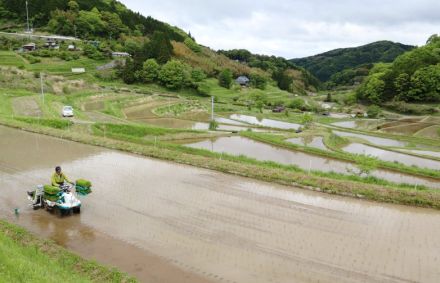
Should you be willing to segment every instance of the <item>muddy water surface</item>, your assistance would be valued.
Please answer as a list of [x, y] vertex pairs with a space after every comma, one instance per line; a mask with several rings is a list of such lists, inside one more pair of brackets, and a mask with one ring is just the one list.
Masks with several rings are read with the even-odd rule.
[[[41, 235], [49, 237], [85, 256], [115, 265], [136, 275], [144, 282], [306, 282], [437, 282], [440, 277], [439, 265], [440, 241], [440, 212], [431, 210], [379, 204], [299, 190], [186, 166], [179, 165], [81, 145], [78, 149], [83, 155], [75, 159], [65, 158], [77, 151], [74, 142], [66, 151], [64, 141], [54, 140], [52, 145], [40, 147], [40, 157], [22, 157], [17, 162], [13, 154], [6, 154], [0, 146], [1, 165], [15, 162], [17, 171], [0, 169], [0, 215], [16, 222]], [[44, 211], [34, 211], [27, 207], [24, 195], [29, 185], [46, 181], [53, 169], [51, 162], [43, 162], [38, 166], [28, 167], [26, 163], [32, 163], [46, 155], [53, 155], [53, 163], [60, 164], [72, 178], [81, 177], [90, 179], [94, 184], [94, 193], [83, 199], [83, 209], [81, 215], [61, 219]], [[7, 135], [14, 135], [18, 139], [30, 139], [29, 135], [6, 130]], [[6, 149], [31, 154], [33, 146]], [[14, 207], [21, 207], [21, 213], [18, 219], [11, 218]]]

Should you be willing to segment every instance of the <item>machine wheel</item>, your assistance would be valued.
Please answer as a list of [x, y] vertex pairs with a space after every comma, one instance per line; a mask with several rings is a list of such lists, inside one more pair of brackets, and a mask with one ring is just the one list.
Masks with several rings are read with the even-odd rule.
[[74, 208], [73, 209], [73, 213], [78, 214], [81, 212], [81, 208], [80, 207], [76, 207]]

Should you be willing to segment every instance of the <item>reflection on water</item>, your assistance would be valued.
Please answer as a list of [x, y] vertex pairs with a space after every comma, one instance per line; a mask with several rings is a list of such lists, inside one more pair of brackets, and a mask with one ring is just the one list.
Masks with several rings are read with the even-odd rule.
[[315, 147], [320, 149], [327, 150], [327, 148], [324, 143], [323, 141], [323, 137], [319, 137], [308, 136], [304, 137], [294, 138], [286, 140], [288, 142], [290, 142], [298, 145], [311, 147]]
[[247, 126], [248, 124], [240, 122], [234, 120], [221, 117], [217, 117], [216, 116], [215, 121], [221, 124], [227, 124], [239, 126]]
[[[171, 118], [159, 118], [155, 119], [139, 119], [135, 121], [140, 122], [147, 124], [167, 128], [183, 129], [202, 130], [209, 130], [209, 123], [186, 120]], [[256, 129], [234, 125], [219, 124], [216, 130], [225, 131], [229, 131], [234, 132], [251, 130], [252, 131], [260, 132], [265, 131], [260, 129]]]
[[[356, 167], [351, 163], [343, 161], [326, 158], [300, 152], [287, 150], [251, 140], [246, 138], [234, 136], [235, 137], [223, 137], [216, 139], [210, 139], [193, 143], [186, 144], [186, 146], [196, 148], [209, 150], [220, 153], [226, 153], [234, 155], [244, 155], [262, 161], [272, 161], [283, 164], [290, 165], [295, 165], [304, 170], [313, 170], [327, 172], [333, 172], [345, 174], [349, 174], [349, 171], [357, 171]], [[440, 188], [440, 183], [434, 180], [421, 178], [385, 170], [376, 170], [371, 173], [372, 175], [392, 182], [422, 185], [434, 188]]]
[[252, 116], [234, 114], [230, 116], [230, 119], [236, 120], [255, 125], [273, 128], [284, 129], [298, 129], [301, 125], [297, 124], [274, 120], [264, 118], [260, 120], [256, 117]]
[[347, 132], [337, 131], [333, 131], [336, 135], [344, 137], [355, 137], [363, 139], [373, 144], [381, 146], [406, 147], [407, 143], [408, 142], [404, 142], [396, 140], [385, 138], [381, 138], [379, 137], [366, 135]]
[[357, 129], [366, 129], [375, 128], [382, 122], [379, 120], [353, 120], [351, 121], [344, 121], [340, 122], [332, 123], [332, 125], [344, 128]]
[[408, 166], [417, 166], [421, 168], [428, 168], [436, 170], [440, 170], [440, 162], [432, 160], [409, 155], [385, 150], [370, 146], [358, 143], [352, 143], [342, 149], [345, 151], [351, 153], [357, 154], [370, 155], [384, 161], [397, 162], [404, 164]]

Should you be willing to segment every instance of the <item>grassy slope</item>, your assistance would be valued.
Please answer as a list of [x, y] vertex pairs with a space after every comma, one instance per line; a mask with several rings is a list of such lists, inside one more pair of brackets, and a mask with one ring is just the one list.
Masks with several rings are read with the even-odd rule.
[[0, 220], [0, 282], [107, 282], [135, 282], [135, 279], [131, 278], [117, 270], [104, 267], [94, 262], [85, 260], [50, 241], [39, 239], [23, 229]]

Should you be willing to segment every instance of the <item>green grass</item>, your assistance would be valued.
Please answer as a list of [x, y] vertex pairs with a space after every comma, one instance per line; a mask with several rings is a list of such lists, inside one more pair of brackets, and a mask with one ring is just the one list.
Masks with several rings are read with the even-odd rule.
[[11, 51], [0, 51], [0, 65], [7, 66], [24, 67], [24, 62], [21, 57], [16, 54], [15, 52]]
[[15, 119], [26, 123], [34, 125], [38, 125], [59, 129], [66, 129], [74, 124], [71, 121], [58, 119], [45, 119], [26, 117], [16, 117]]
[[25, 90], [6, 89], [0, 88], [0, 115], [6, 116], [10, 117], [14, 115], [13, 110], [12, 103], [11, 99], [15, 97], [26, 96], [30, 96], [34, 94], [30, 92]]
[[326, 146], [331, 149], [339, 149], [351, 143], [350, 142], [348, 139], [337, 135], [333, 133], [329, 134], [331, 135], [328, 135], [327, 139], [324, 139], [325, 143]]
[[50, 241], [41, 240], [23, 229], [4, 221], [0, 221], [0, 282], [107, 282], [136, 282], [136, 280], [116, 270], [102, 266], [94, 262], [85, 260]]
[[0, 93], [0, 115], [7, 116], [12, 116], [13, 114], [13, 110], [12, 106], [11, 101], [7, 95], [3, 93]]
[[31, 64], [27, 64], [25, 67], [27, 70], [37, 72], [45, 72], [53, 74], [61, 74], [69, 76], [79, 76], [71, 73], [71, 68], [85, 68], [87, 73], [96, 73], [96, 67], [104, 64], [108, 62], [108, 60], [98, 61], [84, 57], [79, 58], [78, 60], [66, 61], [62, 60], [58, 58], [41, 58], [41, 63]]
[[98, 123], [93, 125], [93, 129], [98, 132], [101, 133], [111, 134], [118, 135], [134, 137], [138, 138], [142, 138], [146, 136], [161, 136], [169, 134], [187, 133], [191, 133], [196, 134], [200, 132], [196, 131], [180, 129], [174, 129], [162, 128], [144, 125], [123, 125], [103, 123]]

